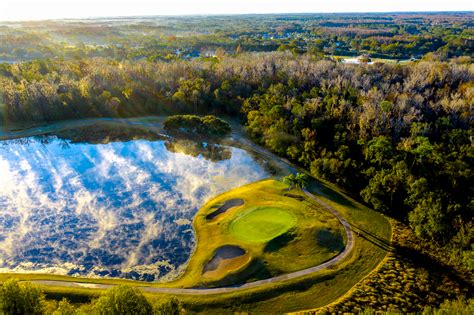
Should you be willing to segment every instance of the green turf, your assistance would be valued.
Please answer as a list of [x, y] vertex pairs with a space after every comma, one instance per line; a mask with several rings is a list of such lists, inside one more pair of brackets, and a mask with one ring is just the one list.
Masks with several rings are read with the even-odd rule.
[[284, 233], [296, 225], [296, 217], [292, 214], [284, 209], [273, 207], [256, 207], [247, 211], [241, 216], [232, 221], [230, 228], [231, 233], [236, 237], [242, 240], [252, 242], [267, 242]]

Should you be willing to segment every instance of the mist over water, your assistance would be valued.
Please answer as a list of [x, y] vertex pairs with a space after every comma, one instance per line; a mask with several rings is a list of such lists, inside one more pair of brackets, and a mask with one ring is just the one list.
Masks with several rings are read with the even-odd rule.
[[249, 153], [241, 149], [230, 147], [213, 147], [212, 159], [203, 154], [184, 154], [164, 141], [136, 140], [103, 144], [77, 143], [51, 136], [0, 141], [0, 272], [47, 272], [59, 274], [90, 276], [108, 276], [147, 280], [161, 280], [175, 276], [185, 265], [196, 242], [191, 224], [193, 217], [204, 202], [218, 194], [231, 189], [270, 176], [267, 172]]

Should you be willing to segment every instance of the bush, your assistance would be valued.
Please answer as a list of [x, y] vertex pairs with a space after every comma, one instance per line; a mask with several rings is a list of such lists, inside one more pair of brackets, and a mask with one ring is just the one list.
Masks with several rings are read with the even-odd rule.
[[104, 296], [103, 296], [98, 299], [94, 306], [94, 311], [100, 314], [113, 315], [117, 314], [118, 315], [147, 315], [152, 313], [152, 307], [139, 289], [127, 286], [118, 286], [108, 291]]
[[0, 313], [5, 315], [28, 314], [34, 315], [43, 313], [44, 295], [41, 289], [28, 283], [21, 283], [16, 279], [11, 279], [3, 283], [0, 292]]
[[165, 129], [170, 131], [183, 129], [188, 132], [197, 132], [202, 124], [201, 118], [197, 116], [193, 115], [173, 115], [175, 116], [170, 116], [165, 119], [164, 124]]
[[213, 135], [224, 136], [230, 134], [231, 130], [231, 128], [229, 124], [225, 121], [214, 116], [210, 115], [203, 117], [201, 120], [204, 125], [204, 128], [206, 132]]
[[178, 299], [174, 297], [171, 298], [163, 302], [161, 301], [158, 303], [154, 305], [154, 314], [159, 315], [180, 315], [181, 305]]
[[58, 306], [54, 312], [51, 314], [56, 315], [73, 315], [77, 313], [75, 308], [68, 300], [63, 298], [58, 304]]

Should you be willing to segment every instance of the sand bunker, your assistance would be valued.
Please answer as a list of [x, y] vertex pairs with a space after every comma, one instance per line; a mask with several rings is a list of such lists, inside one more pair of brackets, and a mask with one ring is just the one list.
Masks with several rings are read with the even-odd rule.
[[236, 198], [237, 199], [232, 199], [228, 200], [221, 206], [218, 209], [211, 213], [206, 216], [207, 221], [208, 220], [211, 220], [215, 218], [217, 216], [221, 214], [234, 207], [240, 206], [244, 204], [244, 200]]
[[230, 271], [235, 270], [239, 268], [248, 262], [250, 257], [245, 250], [237, 246], [230, 245], [226, 245], [217, 249], [215, 253], [213, 258], [204, 266], [203, 273], [204, 276], [213, 278], [221, 275], [222, 276], [226, 274]]

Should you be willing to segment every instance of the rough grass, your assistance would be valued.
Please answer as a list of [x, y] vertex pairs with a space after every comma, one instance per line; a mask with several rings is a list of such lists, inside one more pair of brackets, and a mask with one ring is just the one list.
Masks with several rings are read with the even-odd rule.
[[237, 238], [245, 241], [254, 242], [267, 242], [286, 232], [297, 224], [296, 218], [292, 213], [280, 208], [270, 207], [257, 207], [247, 211], [241, 216], [232, 221], [230, 228], [231, 233]]
[[[470, 297], [473, 291], [472, 278], [467, 274], [463, 274], [440, 262], [440, 258], [436, 256], [436, 251], [432, 249], [429, 242], [420, 241], [406, 225], [392, 219], [391, 222], [394, 229], [393, 244], [395, 251], [389, 254], [381, 265], [369, 276], [352, 288], [348, 294], [338, 302], [308, 313], [319, 313], [323, 312], [331, 314], [335, 313], [358, 312], [366, 309], [370, 309], [394, 313], [420, 313], [426, 306], [437, 307], [447, 299], [455, 300], [463, 296]], [[460, 278], [461, 274], [466, 278]]]

